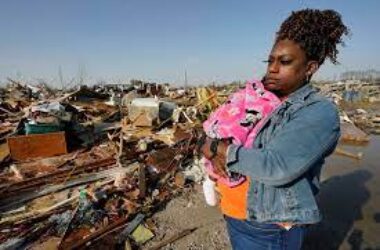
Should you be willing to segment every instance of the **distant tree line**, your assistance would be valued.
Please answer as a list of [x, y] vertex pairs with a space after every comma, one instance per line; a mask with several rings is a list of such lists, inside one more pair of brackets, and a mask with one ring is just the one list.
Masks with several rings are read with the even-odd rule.
[[366, 70], [362, 71], [358, 70], [351, 71], [347, 71], [341, 74], [340, 80], [359, 80], [373, 82], [380, 83], [380, 71], [372, 69], [370, 70]]

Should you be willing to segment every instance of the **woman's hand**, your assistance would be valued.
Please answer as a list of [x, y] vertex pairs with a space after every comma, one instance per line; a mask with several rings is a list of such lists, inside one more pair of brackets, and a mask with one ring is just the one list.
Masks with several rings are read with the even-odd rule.
[[201, 148], [201, 151], [204, 157], [210, 161], [213, 165], [216, 174], [217, 174], [223, 177], [228, 177], [226, 167], [227, 149], [229, 144], [227, 141], [223, 140], [219, 140], [217, 147], [216, 153], [215, 156], [211, 149], [211, 145], [213, 141], [211, 138], [207, 137], [206, 138], [205, 142]]

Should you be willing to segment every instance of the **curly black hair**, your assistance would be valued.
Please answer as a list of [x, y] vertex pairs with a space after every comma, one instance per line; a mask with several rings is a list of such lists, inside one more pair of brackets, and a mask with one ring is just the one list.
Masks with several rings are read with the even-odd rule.
[[280, 29], [276, 34], [276, 42], [280, 40], [288, 39], [293, 41], [300, 45], [305, 52], [308, 60], [317, 60], [320, 66], [325, 61], [326, 57], [330, 59], [333, 64], [338, 64], [337, 57], [338, 52], [337, 45], [340, 44], [344, 45], [342, 39], [342, 35], [349, 35], [350, 33], [349, 29], [343, 24], [340, 14], [333, 10], [303, 9], [305, 10], [294, 11], [281, 25]]

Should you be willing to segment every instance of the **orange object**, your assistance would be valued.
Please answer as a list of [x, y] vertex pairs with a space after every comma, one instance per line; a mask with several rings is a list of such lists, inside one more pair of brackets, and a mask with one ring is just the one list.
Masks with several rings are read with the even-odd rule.
[[237, 219], [246, 219], [247, 209], [247, 200], [249, 184], [249, 178], [240, 185], [232, 188], [220, 182], [217, 183], [217, 187], [220, 194], [220, 205], [222, 213], [230, 217]]
[[26, 160], [31, 158], [42, 157], [50, 157], [58, 155], [67, 154], [67, 149], [65, 136], [65, 132], [53, 132], [55, 133], [37, 134], [23, 135], [19, 135], [7, 138], [7, 141], [10, 152], [11, 158], [14, 160]]

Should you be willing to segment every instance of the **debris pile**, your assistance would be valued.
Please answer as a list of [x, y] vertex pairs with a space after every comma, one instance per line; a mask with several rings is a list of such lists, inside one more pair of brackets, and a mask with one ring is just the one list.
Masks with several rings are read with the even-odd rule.
[[[31, 249], [112, 249], [119, 248], [132, 249], [140, 247], [154, 236], [157, 226], [151, 218], [154, 213], [164, 207], [167, 202], [183, 192], [191, 189], [193, 183], [201, 181], [205, 174], [194, 152], [199, 137], [202, 132], [202, 123], [228, 96], [239, 88], [238, 84], [222, 87], [174, 88], [166, 84], [160, 85], [133, 80], [130, 85], [81, 86], [77, 89], [61, 90], [52, 90], [45, 85], [33, 86], [9, 79], [9, 86], [0, 90], [0, 239], [0, 249], [17, 249], [27, 247]], [[351, 140], [369, 140], [367, 135], [354, 125], [371, 122], [370, 128], [377, 129], [380, 123], [380, 117], [364, 110], [348, 111], [342, 110], [341, 115], [344, 131], [356, 131], [343, 133], [342, 137]], [[159, 243], [154, 249], [161, 247], [194, 231], [193, 227]], [[351, 155], [341, 149], [340, 154]]]
[[160, 209], [171, 199], [189, 188], [194, 181], [200, 181], [204, 175], [194, 154], [195, 145], [201, 130], [201, 121], [224, 100], [226, 95], [210, 88], [173, 89], [167, 86], [139, 82], [123, 87], [111, 85], [88, 87], [62, 91], [53, 91], [44, 86], [34, 87], [8, 79], [11, 83], [5, 88], [0, 90], [0, 153], [1, 178], [0, 191], [0, 249], [16, 249], [20, 248], [43, 249], [49, 245], [56, 249], [81, 249], [86, 248], [113, 249], [128, 246], [134, 248], [143, 244], [154, 236], [156, 226], [150, 218], [154, 212]]
[[[372, 82], [356, 80], [347, 80], [331, 83], [319, 84], [315, 84], [322, 94], [333, 99], [340, 109], [341, 116], [341, 120], [345, 125], [343, 126], [348, 127], [357, 126], [357, 130], [361, 129], [367, 134], [380, 134], [380, 86], [379, 82]], [[362, 137], [358, 140], [368, 141], [368, 136], [357, 136], [357, 138]], [[348, 130], [345, 129], [344, 132]]]
[[380, 101], [380, 86], [378, 82], [371, 81], [371, 82], [367, 81], [355, 80], [346, 80], [320, 85], [316, 84], [323, 94], [330, 96], [340, 101], [351, 102], [367, 102], [371, 103]]

